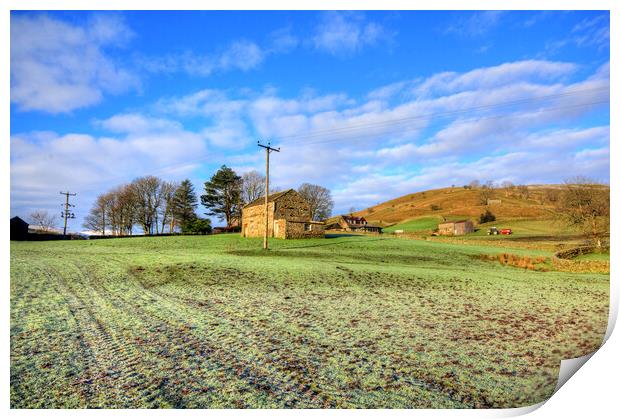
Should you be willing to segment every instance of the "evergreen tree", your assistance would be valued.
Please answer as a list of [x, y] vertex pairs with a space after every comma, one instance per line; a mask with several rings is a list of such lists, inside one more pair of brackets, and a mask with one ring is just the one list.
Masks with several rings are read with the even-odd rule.
[[193, 185], [189, 179], [183, 180], [176, 190], [172, 199], [172, 211], [175, 222], [179, 225], [184, 232], [192, 221], [196, 219], [196, 215], [195, 210], [197, 206], [197, 197]]
[[206, 215], [216, 216], [221, 220], [226, 220], [227, 226], [231, 226], [239, 220], [241, 207], [241, 177], [236, 174], [233, 170], [223, 165], [212, 177], [209, 181], [205, 182], [205, 194], [201, 195], [201, 202], [207, 209]]

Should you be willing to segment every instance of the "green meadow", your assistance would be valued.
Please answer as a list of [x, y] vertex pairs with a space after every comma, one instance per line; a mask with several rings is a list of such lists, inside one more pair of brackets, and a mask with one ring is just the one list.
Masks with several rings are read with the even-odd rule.
[[[261, 250], [262, 239], [243, 239], [237, 235], [112, 238], [100, 241], [11, 242], [11, 407], [15, 408], [287, 408], [494, 408], [523, 406], [543, 401], [551, 395], [557, 382], [560, 360], [589, 354], [600, 346], [608, 322], [609, 274], [544, 272], [503, 265], [482, 255], [496, 255], [502, 251], [493, 245], [439, 242], [364, 236], [341, 236], [312, 240], [271, 240], [272, 251]], [[518, 248], [510, 253], [534, 257], [551, 257], [552, 251]]]

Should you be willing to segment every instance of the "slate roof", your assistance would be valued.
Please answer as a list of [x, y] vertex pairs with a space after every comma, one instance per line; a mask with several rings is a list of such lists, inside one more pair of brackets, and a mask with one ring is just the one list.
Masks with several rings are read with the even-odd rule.
[[[290, 189], [285, 191], [272, 194], [271, 193], [268, 197], [268, 203], [270, 203], [275, 201], [279, 199], [288, 193], [292, 191], [294, 191], [294, 189]], [[265, 201], [264, 197], [261, 197], [245, 205], [243, 208], [246, 208], [255, 206], [260, 205], [264, 205]]]

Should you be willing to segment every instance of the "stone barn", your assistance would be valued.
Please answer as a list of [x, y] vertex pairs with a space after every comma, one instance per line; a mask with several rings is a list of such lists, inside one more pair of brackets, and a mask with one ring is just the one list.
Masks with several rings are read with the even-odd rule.
[[[294, 189], [269, 195], [267, 207], [268, 215], [268, 233], [269, 237], [288, 239], [301, 238], [324, 237], [324, 223], [312, 221], [310, 207], [304, 198]], [[265, 199], [262, 197], [244, 206], [242, 210], [242, 237], [263, 237], [265, 229]]]
[[443, 235], [462, 235], [473, 232], [474, 230], [473, 222], [470, 220], [461, 220], [457, 221], [445, 222], [438, 225], [438, 234]]

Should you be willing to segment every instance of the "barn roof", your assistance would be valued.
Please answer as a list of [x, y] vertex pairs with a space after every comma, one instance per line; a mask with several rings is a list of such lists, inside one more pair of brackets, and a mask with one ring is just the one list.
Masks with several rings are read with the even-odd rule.
[[10, 221], [11, 225], [18, 224], [27, 226], [30, 225], [18, 216], [16, 216], [10, 219]]
[[[293, 192], [297, 193], [294, 189], [290, 189], [288, 190], [272, 194], [271, 193], [268, 197], [268, 203], [273, 202], [281, 198], [285, 195], [291, 192]], [[264, 197], [261, 197], [247, 204], [242, 208], [246, 208], [251, 207], [258, 205], [262, 205], [266, 202]]]

